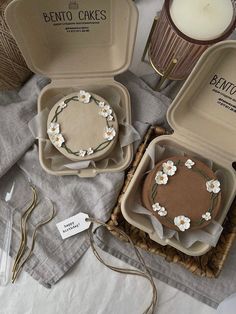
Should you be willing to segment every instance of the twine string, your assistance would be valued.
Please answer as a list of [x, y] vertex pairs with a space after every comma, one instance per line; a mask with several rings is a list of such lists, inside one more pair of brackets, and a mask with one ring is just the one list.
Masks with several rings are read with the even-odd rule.
[[27, 221], [35, 208], [37, 203], [37, 194], [36, 189], [32, 186], [31, 186], [33, 197], [31, 202], [29, 206], [27, 207], [22, 215], [21, 220], [21, 241], [20, 246], [16, 255], [12, 271], [13, 274], [16, 271], [20, 260], [24, 254], [25, 251], [27, 246], [27, 234], [26, 225]]
[[12, 283], [14, 283], [22, 270], [27, 261], [29, 260], [33, 253], [35, 245], [37, 233], [39, 229], [50, 222], [55, 216], [55, 211], [54, 204], [52, 204], [52, 210], [51, 214], [46, 220], [42, 221], [37, 225], [36, 226], [33, 233], [31, 246], [28, 253], [22, 262], [20, 261], [19, 261], [17, 266], [19, 266], [15, 270], [12, 277]]
[[[157, 296], [157, 290], [152, 276], [141, 254], [135, 245], [133, 241], [125, 232], [118, 228], [114, 226], [111, 226], [103, 222], [93, 218], [89, 218], [85, 220], [88, 221], [92, 222], [92, 223], [88, 231], [89, 237], [90, 242], [92, 250], [96, 258], [104, 265], [113, 271], [124, 274], [133, 275], [134, 275], [146, 278], [150, 283], [152, 287], [152, 299], [150, 304], [147, 309], [142, 313], [145, 314], [154, 314], [155, 308], [157, 304], [158, 299]], [[112, 229], [125, 238], [131, 245], [141, 265], [142, 265], [143, 271], [130, 269], [126, 268], [121, 268], [113, 266], [105, 262], [98, 252], [96, 248], [95, 247], [95, 243], [92, 230], [93, 224], [97, 224], [106, 227], [109, 231]]]
[[[49, 200], [52, 205], [52, 211], [50, 215], [46, 220], [42, 221], [36, 225], [36, 226], [33, 233], [31, 246], [29, 250], [29, 252], [30, 253], [26, 254], [27, 249], [27, 224], [28, 220], [36, 207], [38, 204], [38, 194], [35, 187], [32, 185], [30, 185], [33, 194], [31, 202], [23, 212], [22, 216], [21, 217], [20, 229], [21, 233], [21, 243], [14, 261], [14, 264], [12, 270], [12, 283], [14, 283], [21, 272], [23, 267], [25, 264], [30, 258], [33, 252], [35, 246], [36, 236], [39, 229], [48, 223], [54, 218], [55, 214], [54, 204]], [[24, 260], [23, 258], [26, 253]]]

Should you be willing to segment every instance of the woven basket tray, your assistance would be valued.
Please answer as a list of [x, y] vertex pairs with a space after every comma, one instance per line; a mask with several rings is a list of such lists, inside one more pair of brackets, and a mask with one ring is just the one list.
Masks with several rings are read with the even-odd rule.
[[[126, 222], [121, 212], [121, 200], [137, 168], [148, 145], [154, 138], [168, 133], [163, 128], [157, 127], [151, 127], [148, 131], [143, 142], [140, 146], [133, 163], [127, 173], [126, 180], [116, 206], [113, 211], [110, 221], [108, 223], [109, 225], [118, 227], [126, 232], [132, 239], [136, 246], [149, 252], [150, 253], [163, 256], [169, 262], [173, 262], [181, 265], [194, 274], [204, 277], [213, 278], [218, 277], [224, 265], [232, 245], [236, 237], [236, 200], [233, 204], [224, 223], [224, 229], [217, 246], [204, 255], [199, 257], [193, 257], [186, 255], [183, 253], [170, 246], [163, 246], [153, 241], [149, 237], [149, 235]], [[125, 240], [114, 231], [111, 230], [112, 234], [122, 240]]]

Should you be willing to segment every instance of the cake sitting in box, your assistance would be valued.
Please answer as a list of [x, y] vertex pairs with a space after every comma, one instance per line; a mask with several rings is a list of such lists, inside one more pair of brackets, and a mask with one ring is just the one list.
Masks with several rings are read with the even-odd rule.
[[100, 96], [82, 90], [77, 93], [70, 94], [62, 99], [57, 103], [55, 105], [49, 113], [47, 126], [48, 128], [47, 132], [50, 140], [57, 150], [66, 157], [73, 161], [101, 160], [106, 157], [113, 149], [116, 144], [118, 136], [118, 123], [116, 115], [111, 106]]
[[221, 192], [220, 183], [211, 169], [207, 165], [200, 161], [195, 159], [181, 156], [176, 156], [159, 162], [151, 172], [147, 176], [144, 183], [142, 194], [142, 200], [145, 207], [152, 212], [155, 217], [165, 226], [171, 229], [184, 232], [189, 229], [199, 229], [208, 225], [217, 215], [219, 211], [221, 202]]

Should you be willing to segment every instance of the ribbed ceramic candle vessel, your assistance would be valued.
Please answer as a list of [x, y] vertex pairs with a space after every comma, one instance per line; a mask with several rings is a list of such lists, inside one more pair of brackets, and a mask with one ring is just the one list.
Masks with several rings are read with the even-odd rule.
[[191, 1], [187, 0], [165, 0], [164, 6], [155, 26], [151, 37], [149, 49], [149, 56], [150, 62], [156, 72], [170, 79], [177, 80], [185, 79], [190, 73], [196, 63], [204, 51], [213, 44], [228, 38], [230, 34], [234, 31], [236, 24], [236, 5], [234, 0], [195, 0]]

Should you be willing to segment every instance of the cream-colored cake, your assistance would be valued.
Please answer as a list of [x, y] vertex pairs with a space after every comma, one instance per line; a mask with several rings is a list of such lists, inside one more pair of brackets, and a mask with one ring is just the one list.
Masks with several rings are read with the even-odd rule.
[[47, 131], [50, 140], [57, 150], [66, 157], [73, 161], [101, 160], [107, 156], [112, 151], [116, 144], [118, 137], [118, 123], [116, 115], [114, 111], [107, 101], [97, 95], [82, 90], [78, 92], [68, 95], [55, 104], [48, 116]]

